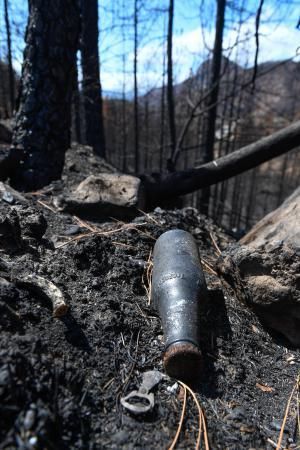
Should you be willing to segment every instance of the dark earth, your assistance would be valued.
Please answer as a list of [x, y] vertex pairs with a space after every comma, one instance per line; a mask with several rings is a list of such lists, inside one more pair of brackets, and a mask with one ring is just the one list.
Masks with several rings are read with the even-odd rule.
[[[163, 339], [159, 317], [149, 302], [147, 291], [149, 287], [146, 274], [155, 240], [166, 230], [180, 228], [191, 232], [198, 243], [209, 291], [209, 300], [200, 319], [204, 360], [203, 372], [193, 389], [204, 410], [211, 449], [269, 449], [276, 448], [287, 403], [299, 372], [299, 352], [288, 345], [284, 338], [265, 329], [254, 314], [238, 300], [216, 274], [219, 257], [213, 238], [225, 255], [234, 238], [192, 208], [167, 211], [159, 208], [148, 214], [141, 213], [130, 223], [125, 224], [111, 218], [81, 217], [81, 222], [70, 214], [57, 211], [53, 204], [53, 198], [78, 184], [86, 176], [104, 169], [102, 161], [93, 156], [88, 148], [74, 147], [68, 154], [64, 178], [39, 192], [24, 195], [23, 199], [7, 193], [0, 203], [0, 311], [1, 315], [0, 386], [0, 449], [161, 449], [169, 447], [176, 433], [182, 408], [182, 390], [175, 380], [165, 376], [154, 389], [155, 406], [148, 414], [133, 415], [122, 407], [119, 399], [140, 386], [144, 372], [155, 369], [163, 373], [162, 359]], [[53, 283], [62, 291], [70, 308], [67, 314], [60, 318], [53, 318], [51, 301], [30, 287], [25, 287], [17, 281], [27, 274], [36, 274]], [[176, 448], [195, 449], [198, 427], [197, 408], [189, 396], [182, 430]], [[297, 427], [297, 400], [296, 393], [291, 402], [280, 448], [299, 448], [299, 431]]]

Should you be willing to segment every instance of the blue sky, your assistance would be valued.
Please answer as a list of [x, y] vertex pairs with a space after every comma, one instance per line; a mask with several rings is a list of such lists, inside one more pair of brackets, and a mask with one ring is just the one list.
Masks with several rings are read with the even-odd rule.
[[[132, 71], [133, 63], [133, 20], [134, 0], [99, 0], [99, 7], [101, 77], [104, 92], [121, 92], [123, 83], [128, 94], [132, 91], [133, 79]], [[174, 81], [179, 82], [188, 77], [191, 71], [195, 71], [207, 56], [213, 45], [214, 35], [215, 2], [211, 0], [175, 0], [174, 35]], [[162, 83], [162, 68], [167, 26], [167, 12], [168, 0], [140, 0], [141, 7], [140, 11], [138, 63], [139, 92], [143, 92]], [[270, 60], [280, 60], [295, 57], [300, 46], [300, 30], [296, 29], [300, 12], [300, 1], [291, 1], [265, 0], [261, 19], [259, 63]], [[241, 17], [236, 10], [227, 7], [226, 26], [224, 37], [224, 53], [241, 64], [249, 66], [253, 64], [255, 48], [255, 14], [260, 0], [240, 0], [231, 2], [245, 7]], [[15, 68], [19, 71], [22, 63], [23, 37], [27, 14], [27, 0], [10, 0], [11, 18], [12, 22]], [[3, 20], [2, 12], [0, 18], [1, 33], [0, 48], [0, 57], [5, 57], [5, 46]], [[0, 0], [0, 10], [3, 11], [3, 0]], [[235, 45], [239, 33], [239, 45]], [[294, 61], [300, 61], [297, 56]]]

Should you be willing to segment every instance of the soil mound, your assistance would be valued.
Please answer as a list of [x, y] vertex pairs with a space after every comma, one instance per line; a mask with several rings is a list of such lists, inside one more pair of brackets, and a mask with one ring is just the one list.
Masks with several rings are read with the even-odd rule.
[[[1, 332], [0, 341], [0, 449], [68, 449], [72, 448], [103, 449], [148, 449], [167, 448], [176, 433], [182, 406], [182, 392], [175, 379], [163, 378], [154, 389], [155, 406], [148, 414], [133, 415], [122, 407], [120, 399], [140, 386], [144, 372], [155, 369], [163, 373], [162, 361], [163, 341], [160, 321], [148, 298], [149, 281], [147, 273], [155, 240], [166, 230], [180, 228], [192, 233], [198, 243], [209, 291], [209, 300], [201, 321], [204, 367], [198, 385], [193, 387], [205, 413], [210, 447], [214, 449], [275, 448], [288, 398], [296, 380], [300, 353], [286, 346], [286, 342], [278, 336], [271, 336], [261, 325], [254, 314], [225, 291], [217, 274], [218, 246], [223, 250], [234, 240], [193, 208], [169, 211], [157, 209], [152, 214], [142, 214], [130, 223], [110, 221], [100, 223], [78, 219], [69, 214], [55, 212], [50, 203], [51, 194], [60, 192], [63, 184], [57, 183], [47, 190], [27, 196], [27, 203], [21, 203], [18, 198], [0, 201], [1, 256], [0, 293]], [[17, 281], [28, 274], [36, 275], [55, 284], [69, 306], [68, 314], [60, 318], [53, 318], [53, 306], [49, 298]], [[185, 417], [177, 448], [194, 448], [197, 436], [198, 421], [196, 408], [189, 397]], [[294, 449], [297, 441], [297, 407], [293, 399], [284, 431], [282, 445]]]

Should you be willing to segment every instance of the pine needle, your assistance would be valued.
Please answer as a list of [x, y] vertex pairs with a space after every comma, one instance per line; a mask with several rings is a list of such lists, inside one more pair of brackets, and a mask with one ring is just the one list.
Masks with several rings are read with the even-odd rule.
[[194, 392], [190, 387], [181, 381], [178, 380], [178, 383], [183, 387], [185, 387], [192, 396], [198, 410], [199, 421], [198, 428], [198, 435], [195, 450], [199, 450], [200, 449], [202, 430], [202, 426], [203, 428], [204, 440], [205, 450], [209, 450], [209, 446], [207, 430], [204, 414], [195, 393]]
[[299, 385], [299, 377], [298, 377], [296, 382], [289, 397], [286, 408], [284, 416], [282, 423], [280, 432], [276, 448], [276, 450], [280, 450], [281, 448], [282, 441], [285, 427], [287, 418], [289, 413], [291, 403], [295, 392]]
[[214, 237], [212, 232], [210, 231], [209, 230], [209, 234], [214, 246], [216, 250], [216, 252], [218, 255], [222, 255], [220, 254], [222, 253]]
[[154, 219], [151, 215], [138, 208], [137, 209], [137, 210], [152, 222], [158, 226], [160, 227], [161, 225], [158, 221]]
[[48, 204], [44, 202], [41, 200], [37, 200], [37, 204], [38, 203], [55, 214], [57, 214], [58, 211]]
[[215, 271], [214, 270], [203, 258], [201, 258], [201, 262], [204, 267], [208, 273], [210, 273], [216, 276], [218, 276], [217, 272]]
[[92, 226], [88, 223], [82, 220], [76, 216], [74, 216], [75, 221], [81, 226], [81, 227], [86, 228], [91, 231], [94, 232], [100, 231], [99, 230], [99, 228]]
[[147, 262], [146, 268], [142, 276], [142, 283], [146, 291], [148, 300], [147, 304], [150, 305], [151, 303], [151, 295], [152, 279], [153, 263], [151, 259], [152, 257], [152, 250], [151, 250], [148, 257]]
[[146, 235], [152, 239], [155, 239], [151, 235], [141, 230], [139, 230], [138, 226], [146, 225], [144, 224], [146, 223], [132, 225], [131, 223], [128, 224], [124, 223], [118, 228], [110, 230], [104, 231], [98, 227], [94, 227], [76, 217], [74, 217], [78, 224], [90, 231], [87, 233], [83, 233], [75, 237], [70, 239], [63, 243], [56, 246], [57, 249], [65, 246], [72, 242], [80, 240], [94, 235], [103, 236], [109, 236], [121, 231], [132, 229], [138, 232], [138, 233]]
[[184, 390], [184, 395], [182, 409], [180, 419], [176, 433], [174, 438], [168, 450], [173, 450], [175, 447], [179, 437], [182, 427], [185, 414], [186, 406], [187, 394], [187, 390], [185, 386], [182, 386]]

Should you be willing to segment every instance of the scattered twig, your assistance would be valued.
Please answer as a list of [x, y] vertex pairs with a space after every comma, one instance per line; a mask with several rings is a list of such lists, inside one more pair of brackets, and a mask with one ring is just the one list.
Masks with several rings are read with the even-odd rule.
[[112, 384], [115, 379], [114, 377], [112, 378], [107, 382], [105, 384], [102, 389], [102, 391], [104, 391]]
[[281, 447], [284, 432], [285, 426], [289, 411], [292, 400], [296, 389], [298, 389], [299, 383], [299, 379], [298, 377], [294, 386], [288, 400], [284, 416], [282, 423], [280, 432], [279, 437], [277, 443], [276, 450], [280, 450], [282, 446]]
[[57, 249], [61, 248], [71, 243], [72, 242], [78, 241], [82, 239], [96, 234], [94, 232], [90, 232], [88, 233], [84, 233], [77, 236], [68, 240], [67, 241], [56, 246], [56, 250]]
[[147, 316], [143, 311], [137, 302], [135, 302], [136, 305], [138, 309], [141, 314], [145, 319], [148, 324], [150, 324], [150, 322]]
[[152, 240], [156, 240], [151, 234], [145, 231], [139, 230], [137, 227], [137, 225], [139, 225], [140, 227], [141, 224], [137, 224], [133, 226], [130, 226], [130, 228], [138, 232], [139, 233], [144, 235]]
[[92, 226], [88, 223], [82, 220], [76, 216], [74, 216], [75, 221], [81, 226], [81, 227], [86, 228], [92, 232], [96, 232], [100, 229], [94, 226]]
[[202, 264], [206, 269], [206, 271], [216, 276], [218, 276], [217, 272], [215, 271], [214, 270], [203, 258], [201, 258], [201, 262]]
[[175, 447], [181, 431], [183, 423], [186, 408], [187, 390], [185, 386], [183, 386], [184, 391], [184, 395], [182, 409], [180, 419], [176, 433], [174, 438], [168, 450], [173, 450]]
[[218, 255], [222, 255], [220, 254], [222, 253], [216, 241], [212, 232], [210, 231], [209, 230], [209, 234], [215, 248]]
[[138, 208], [137, 209], [137, 210], [152, 222], [158, 226], [161, 227], [161, 224], [148, 213], [147, 213], [142, 210]]
[[138, 353], [139, 343], [140, 331], [139, 329], [137, 336], [135, 352], [135, 356], [132, 363], [129, 373], [123, 385], [122, 392], [123, 393], [126, 391], [128, 384], [136, 365], [137, 353]]
[[53, 207], [46, 203], [41, 200], [37, 200], [37, 203], [41, 204], [41, 205], [55, 214], [57, 214], [57, 210], [53, 208]]
[[135, 249], [136, 247], [131, 245], [115, 241], [111, 241], [112, 244], [116, 246], [119, 246], [132, 249]]
[[[145, 271], [143, 272], [142, 279], [142, 283], [145, 289], [147, 294], [148, 302], [147, 304], [150, 305], [151, 301], [151, 293], [152, 279], [153, 263], [151, 259], [152, 257], [152, 249], [149, 254], [147, 262]], [[145, 279], [146, 277], [146, 281]]]
[[[267, 441], [270, 445], [271, 444], [272, 447], [277, 449], [277, 445], [272, 439], [268, 438]], [[282, 449], [281, 445], [280, 448], [281, 449]]]
[[20, 320], [20, 315], [11, 307], [6, 303], [1, 301], [0, 300], [0, 305], [6, 309], [13, 317], [19, 320]]
[[273, 392], [274, 390], [275, 389], [271, 387], [266, 385], [261, 384], [257, 382], [256, 385], [256, 387], [263, 391], [264, 392]]
[[59, 288], [50, 281], [45, 279], [40, 276], [32, 274], [34, 275], [21, 276], [17, 278], [16, 283], [17, 285], [21, 285], [31, 290], [36, 291], [40, 294], [42, 293], [45, 296], [51, 301], [53, 308], [53, 317], [61, 317], [66, 314], [69, 307], [66, 303], [63, 295]]
[[204, 414], [195, 393], [194, 392], [190, 387], [181, 381], [177, 380], [178, 383], [183, 387], [185, 387], [192, 396], [195, 403], [197, 407], [198, 411], [199, 422], [198, 427], [198, 434], [196, 443], [195, 450], [199, 450], [200, 448], [202, 431], [202, 427], [203, 427], [203, 431], [204, 439], [205, 450], [209, 450], [209, 446], [207, 430]]
[[140, 226], [146, 225], [146, 223], [137, 224], [133, 224], [129, 223], [129, 224], [124, 223], [118, 228], [112, 230], [104, 231], [97, 227], [93, 227], [86, 222], [82, 221], [81, 219], [75, 218], [80, 225], [90, 231], [87, 233], [83, 233], [75, 237], [70, 239], [63, 243], [56, 246], [57, 249], [65, 246], [72, 242], [75, 242], [93, 235], [104, 236], [108, 236], [116, 233], [122, 231], [132, 229], [136, 231], [141, 234], [143, 234], [152, 239], [155, 239], [151, 235], [143, 231], [138, 228]]

